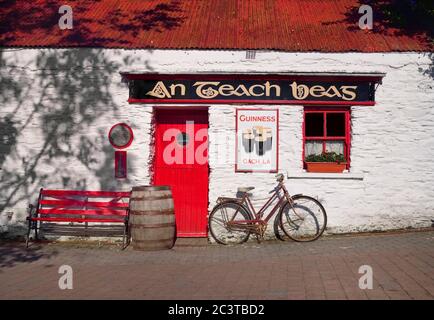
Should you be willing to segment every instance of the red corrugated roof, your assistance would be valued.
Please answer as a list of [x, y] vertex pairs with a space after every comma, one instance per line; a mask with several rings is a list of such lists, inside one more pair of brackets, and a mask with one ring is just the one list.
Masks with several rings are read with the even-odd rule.
[[[348, 52], [432, 51], [432, 47], [424, 36], [407, 35], [397, 30], [387, 29], [380, 32], [360, 30], [357, 25], [359, 1], [355, 0], [165, 0], [137, 0], [131, 1], [101, 0], [55, 1], [25, 0], [17, 1], [5, 0], [0, 2], [0, 46], [7, 47], [13, 46], [70, 47], [138, 48], [185, 49], [262, 49], [292, 51]], [[73, 7], [73, 30], [62, 30], [58, 27], [59, 7], [65, 4]]]

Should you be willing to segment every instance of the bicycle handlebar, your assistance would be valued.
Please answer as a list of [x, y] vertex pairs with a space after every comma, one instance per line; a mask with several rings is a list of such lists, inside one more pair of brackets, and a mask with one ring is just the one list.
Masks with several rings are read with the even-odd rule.
[[275, 176], [276, 177], [276, 181], [279, 182], [283, 182], [284, 180], [284, 175], [280, 173]]

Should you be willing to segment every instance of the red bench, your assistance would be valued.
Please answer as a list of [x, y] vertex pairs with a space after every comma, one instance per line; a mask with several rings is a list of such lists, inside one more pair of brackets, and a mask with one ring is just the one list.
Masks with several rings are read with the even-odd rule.
[[59, 222], [94, 223], [120, 223], [124, 224], [123, 240], [123, 249], [125, 247], [128, 230], [129, 202], [130, 192], [94, 191], [58, 190], [50, 190], [40, 189], [37, 205], [29, 205], [28, 230], [26, 241], [26, 248], [29, 244], [31, 229], [35, 230], [35, 240], [38, 240], [38, 221], [40, 226], [42, 222], [46, 222], [55, 223]]

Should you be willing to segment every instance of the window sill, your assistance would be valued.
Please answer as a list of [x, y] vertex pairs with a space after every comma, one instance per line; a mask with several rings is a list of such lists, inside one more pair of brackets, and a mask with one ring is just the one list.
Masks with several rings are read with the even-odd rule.
[[363, 180], [364, 178], [364, 174], [362, 173], [352, 173], [348, 172], [338, 173], [325, 173], [305, 172], [301, 172], [299, 173], [287, 173], [287, 178], [290, 179], [325, 179], [346, 180]]

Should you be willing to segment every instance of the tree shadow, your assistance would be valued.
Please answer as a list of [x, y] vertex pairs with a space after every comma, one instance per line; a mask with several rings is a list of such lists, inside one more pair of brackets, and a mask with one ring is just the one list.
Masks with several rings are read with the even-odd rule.
[[352, 31], [360, 31], [358, 24], [359, 20], [362, 15], [358, 11], [361, 5], [369, 5], [373, 11], [373, 29], [368, 31], [374, 33], [378, 33], [386, 35], [418, 37], [418, 40], [426, 44], [432, 44], [434, 33], [434, 7], [431, 1], [419, 1], [418, 5], [416, 1], [408, 0], [358, 0], [358, 4], [353, 6], [348, 7], [345, 13], [345, 18], [339, 20], [322, 22], [324, 25], [341, 24], [343, 23], [347, 25], [347, 30]]
[[[113, 94], [123, 90], [127, 101], [128, 88], [121, 80], [120, 73], [121, 69], [133, 65], [145, 66], [152, 71], [148, 61], [129, 54], [122, 59], [112, 59], [121, 50], [114, 50], [112, 55], [107, 55], [103, 49], [81, 49], [51, 50], [38, 51], [34, 62], [37, 70], [20, 66], [19, 51], [13, 56], [17, 59], [5, 56], [0, 50], [0, 97], [3, 108], [0, 112], [0, 184], [2, 191], [0, 195], [0, 213], [7, 209], [18, 207], [24, 208], [38, 196], [40, 188], [88, 190], [92, 186], [99, 185], [100, 190], [120, 190], [114, 178], [114, 150], [107, 138], [108, 129], [115, 123], [104, 124], [98, 119], [111, 114], [110, 118], [117, 119], [121, 117], [122, 111]], [[86, 168], [92, 174], [77, 174], [77, 163]], [[130, 166], [128, 174], [134, 176], [134, 166]], [[129, 161], [135, 159], [129, 155]]]
[[[150, 63], [139, 56], [117, 49], [110, 51], [96, 48], [46, 49], [37, 51], [34, 59], [24, 63], [20, 55], [21, 49], [4, 49], [0, 51], [0, 156], [0, 213], [12, 208], [24, 208], [36, 199], [41, 188], [88, 190], [98, 184], [101, 190], [120, 190], [114, 178], [114, 150], [107, 138], [107, 131], [112, 124], [105, 124], [98, 120], [108, 114], [113, 119], [121, 118], [122, 110], [114, 94], [123, 90], [127, 99], [128, 87], [121, 81], [119, 71], [135, 65], [152, 72]], [[10, 46], [21, 37], [27, 37], [36, 30], [51, 35], [58, 33], [59, 1], [47, 0], [42, 10], [31, 1], [20, 1], [21, 11], [17, 10], [17, 1], [6, 0], [1, 2], [0, 13], [0, 46]], [[173, 0], [168, 3], [161, 3], [148, 10], [123, 13], [114, 9], [111, 17], [113, 23], [109, 28], [134, 36], [138, 33], [152, 30], [162, 32], [178, 27], [183, 21], [179, 1]], [[106, 44], [126, 44], [124, 37], [101, 37], [91, 32], [96, 24], [103, 25], [111, 22], [90, 20], [84, 15], [97, 1], [80, 1], [80, 6], [74, 7], [74, 23], [79, 21], [72, 31], [63, 33], [59, 45], [68, 41], [71, 46], [89, 46], [96, 47]], [[92, 174], [78, 174], [74, 167], [78, 163]], [[17, 224], [13, 230], [24, 230], [26, 226]], [[128, 175], [134, 176], [134, 166], [129, 166]], [[128, 155], [129, 161], [134, 160], [134, 155]], [[113, 59], [122, 54], [123, 58]]]
[[[430, 65], [426, 68], [419, 67], [418, 70], [420, 72], [426, 76], [428, 76], [432, 79], [434, 80], [434, 53], [432, 52], [424, 54], [429, 58], [430, 62], [431, 61]], [[432, 89], [432, 86], [431, 87]]]
[[[114, 59], [112, 54], [107, 55], [103, 49], [82, 49], [50, 50], [38, 51], [33, 69], [14, 67], [20, 65], [20, 59], [11, 58], [10, 53], [6, 58], [0, 50], [0, 72], [1, 104], [5, 110], [5, 116], [0, 117], [0, 187], [0, 212], [17, 208], [25, 208], [37, 198], [40, 188], [87, 190], [96, 189], [95, 185], [99, 185], [99, 190], [119, 190], [120, 186], [130, 182], [126, 179], [120, 185], [114, 177], [114, 149], [110, 144], [107, 136], [109, 128], [114, 124], [101, 122], [100, 117], [107, 116], [112, 119], [121, 118], [122, 110], [114, 96], [118, 92], [125, 92], [125, 102], [128, 96], [128, 86], [121, 82], [120, 72], [122, 68], [137, 64], [150, 70], [149, 62], [133, 55], [127, 55], [122, 59]], [[25, 233], [27, 226], [16, 223], [8, 226], [9, 237]], [[115, 228], [106, 231], [99, 227], [97, 236], [106, 237], [117, 237], [123, 235]], [[134, 176], [135, 166], [130, 166], [128, 174]], [[51, 232], [55, 237], [70, 234], [68, 229], [66, 234]], [[77, 171], [76, 166], [85, 166], [86, 170]], [[112, 51], [115, 57], [120, 50]], [[19, 57], [20, 50], [13, 57]], [[129, 154], [129, 161], [135, 159]], [[11, 250], [10, 255], [15, 255]], [[34, 88], [29, 90], [22, 88]]]
[[11, 116], [7, 115], [4, 119], [0, 119], [0, 170], [1, 170], [3, 163], [6, 159], [6, 156], [10, 153], [12, 149], [15, 145], [17, 140], [18, 131], [16, 127], [17, 125], [15, 122], [11, 120]]
[[[347, 25], [347, 30], [354, 32], [380, 34], [385, 36], [400, 37], [400, 36], [412, 38], [416, 40], [420, 43], [422, 48], [426, 48], [425, 53], [431, 62], [427, 68], [418, 68], [420, 72], [434, 80], [434, 2], [431, 0], [423, 0], [419, 1], [411, 0], [358, 0], [358, 5], [348, 7], [345, 13], [345, 18], [334, 21], [326, 21], [321, 24], [328, 25], [343, 24]], [[372, 8], [373, 14], [373, 30], [360, 30], [358, 23], [362, 15], [358, 11], [361, 5], [368, 5]]]
[[[182, 11], [180, 7], [180, 1], [176, 0], [166, 4], [162, 3], [157, 5], [152, 9], [141, 12], [136, 11], [133, 15], [134, 17], [130, 20], [130, 15], [122, 12], [118, 9], [112, 11], [109, 15], [111, 17], [109, 22], [118, 30], [124, 32], [131, 32], [133, 36], [138, 36], [140, 30], [146, 31], [153, 30], [161, 33], [165, 30], [171, 30], [180, 26], [185, 19], [185, 17], [179, 16], [171, 16], [175, 13], [181, 13]], [[129, 20], [129, 24], [124, 22]]]
[[[119, 106], [114, 103], [111, 88], [113, 76], [119, 72], [120, 65], [106, 58], [100, 50], [81, 50], [73, 49], [63, 51], [39, 51], [36, 60], [36, 66], [39, 72], [31, 84], [32, 75], [27, 76], [27, 83], [13, 83], [13, 73], [9, 79], [2, 77], [0, 87], [4, 81], [8, 83], [12, 91], [19, 92], [19, 87], [31, 86], [39, 88], [37, 96], [28, 94], [20, 94], [7, 103], [16, 105], [16, 109], [1, 121], [5, 126], [1, 132], [0, 158], [3, 164], [0, 173], [0, 184], [2, 188], [0, 212], [8, 207], [12, 207], [20, 201], [34, 198], [40, 188], [55, 184], [57, 188], [66, 187], [84, 190], [87, 186], [86, 178], [77, 177], [73, 169], [65, 165], [73, 159], [80, 161], [83, 165], [89, 168], [95, 165], [97, 152], [102, 152], [103, 144], [101, 137], [83, 134], [106, 112], [118, 113]], [[34, 148], [26, 141], [20, 140], [20, 133], [34, 129], [40, 144], [40, 148]], [[40, 165], [51, 166], [51, 174], [39, 172]], [[96, 70], [92, 66], [104, 66], [104, 71]], [[31, 127], [35, 121], [42, 124], [35, 128]], [[3, 165], [7, 158], [11, 161], [8, 166]], [[2, 98], [8, 94], [2, 92]], [[83, 147], [77, 148], [79, 142]]]
[[180, 26], [185, 21], [179, 0], [162, 1], [149, 10], [133, 9], [140, 6], [136, 4], [126, 7], [121, 4], [110, 11], [104, 16], [96, 18], [88, 14], [99, 9], [95, 7], [102, 0], [85, 0], [70, 3], [73, 10], [73, 30], [59, 30], [58, 23], [61, 14], [57, 13], [62, 2], [51, 0], [46, 1], [42, 9], [34, 5], [33, 1], [27, 0], [20, 1], [20, 10], [17, 9], [16, 1], [6, 0], [1, 3], [0, 12], [0, 19], [2, 23], [0, 27], [0, 45], [12, 45], [22, 37], [28, 37], [35, 32], [43, 33], [55, 38], [57, 46], [72, 47], [99, 47], [103, 46], [118, 47], [129, 45], [137, 46], [137, 36], [148, 31], [165, 32]]
[[0, 245], [0, 272], [0, 273], [4, 272], [1, 269], [6, 268], [10, 268], [23, 263], [31, 263], [43, 259], [50, 259], [58, 254], [57, 250], [52, 250], [49, 252], [43, 251], [40, 246], [33, 246], [27, 249], [22, 245], [18, 245], [13, 242], [6, 242]]
[[0, 2], [0, 36], [0, 46], [3, 46], [8, 43], [16, 40], [24, 34], [29, 34], [36, 30], [41, 29], [45, 30], [46, 34], [52, 33], [58, 26], [58, 21], [60, 16], [58, 12], [60, 6], [58, 1], [51, 0], [47, 0], [44, 5], [47, 10], [41, 10], [41, 8], [34, 4], [34, 1], [28, 0], [20, 1], [18, 9], [16, 0], [4, 0]]

